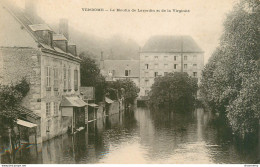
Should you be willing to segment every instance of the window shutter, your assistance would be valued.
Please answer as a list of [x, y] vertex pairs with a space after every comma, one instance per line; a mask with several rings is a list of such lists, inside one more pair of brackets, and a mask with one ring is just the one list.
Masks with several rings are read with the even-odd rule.
[[48, 69], [49, 68], [45, 67], [45, 87], [47, 87], [48, 77], [47, 78], [48, 74]]

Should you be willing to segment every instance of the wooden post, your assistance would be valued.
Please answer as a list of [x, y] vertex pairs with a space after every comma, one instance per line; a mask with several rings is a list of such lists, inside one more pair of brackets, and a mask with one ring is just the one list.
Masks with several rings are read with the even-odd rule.
[[72, 118], [72, 128], [71, 131], [73, 135], [74, 133], [74, 108], [73, 106], [73, 110], [72, 113], [73, 111]]
[[12, 142], [12, 129], [10, 128], [8, 129], [9, 133], [9, 137], [10, 149], [10, 155], [11, 163], [13, 164], [14, 163], [14, 159], [13, 155], [14, 151], [13, 148], [14, 150]]

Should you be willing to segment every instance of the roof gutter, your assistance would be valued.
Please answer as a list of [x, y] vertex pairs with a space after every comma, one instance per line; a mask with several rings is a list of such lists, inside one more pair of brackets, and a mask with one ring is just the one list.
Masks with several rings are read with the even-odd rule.
[[40, 49], [42, 50], [42, 52], [51, 54], [55, 54], [55, 55], [63, 57], [77, 62], [80, 63], [82, 60], [81, 59], [76, 57], [72, 57], [69, 55], [64, 54], [54, 51], [44, 48]]

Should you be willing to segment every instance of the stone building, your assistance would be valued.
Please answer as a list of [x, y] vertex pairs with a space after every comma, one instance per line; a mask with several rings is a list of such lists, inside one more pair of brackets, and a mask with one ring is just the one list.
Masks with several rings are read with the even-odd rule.
[[36, 11], [32, 3], [27, 3], [24, 10], [19, 9], [6, 1], [0, 1], [0, 60], [0, 84], [6, 84], [15, 83], [24, 77], [30, 82], [30, 90], [28, 94], [23, 100], [22, 105], [27, 114], [32, 114], [41, 121], [26, 120], [37, 124], [37, 142], [41, 142], [65, 132], [69, 126], [77, 128], [81, 119], [77, 119], [77, 115], [84, 115], [84, 108], [86, 104], [79, 98], [80, 74], [80, 59], [77, 54], [75, 45], [70, 43], [66, 37], [69, 34], [63, 30], [69, 30], [64, 19], [60, 25], [65, 27], [61, 27], [63, 34], [57, 34], [41, 19], [36, 15]]
[[204, 53], [196, 43], [191, 36], [154, 36], [149, 39], [142, 49], [140, 53], [140, 96], [147, 96], [153, 83], [154, 83], [154, 78], [158, 76], [163, 76], [170, 72], [187, 72], [191, 76], [198, 78], [198, 83], [201, 78], [201, 72], [203, 68], [204, 64]]
[[125, 79], [127, 78], [131, 80], [139, 87], [139, 71], [140, 73], [139, 66], [139, 60], [107, 60], [101, 59], [100, 63], [100, 67], [102, 75], [105, 76], [107, 82], [108, 81], [115, 81], [121, 79]]

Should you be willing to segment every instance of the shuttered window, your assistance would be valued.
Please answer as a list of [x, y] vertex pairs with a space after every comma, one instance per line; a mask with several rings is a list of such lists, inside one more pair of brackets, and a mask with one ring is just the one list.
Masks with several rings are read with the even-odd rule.
[[67, 79], [66, 74], [67, 76], [66, 71], [67, 71], [65, 65], [63, 68], [63, 80], [64, 84], [63, 87], [64, 85], [64, 90], [67, 90]]
[[51, 103], [46, 103], [46, 116], [48, 119], [51, 115]]
[[45, 71], [46, 75], [46, 90], [51, 90], [51, 73], [50, 68], [48, 65], [45, 69], [46, 73]]
[[78, 70], [74, 70], [74, 90], [77, 91], [78, 89]]
[[58, 68], [56, 67], [55, 66], [53, 72], [54, 70], [54, 90], [56, 90], [57, 91], [59, 87], [58, 85], [59, 77]]
[[71, 70], [69, 66], [68, 73], [68, 89], [70, 92], [71, 88]]

